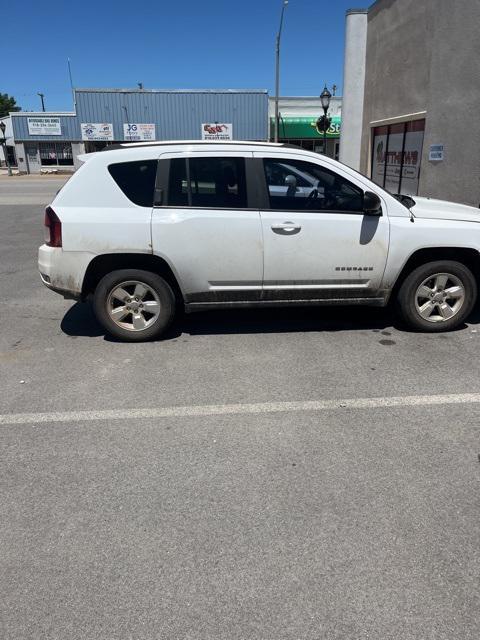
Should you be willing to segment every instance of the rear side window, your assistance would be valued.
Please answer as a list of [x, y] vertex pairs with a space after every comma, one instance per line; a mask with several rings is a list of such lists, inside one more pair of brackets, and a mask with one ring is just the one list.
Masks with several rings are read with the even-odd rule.
[[120, 163], [109, 165], [108, 169], [110, 174], [118, 186], [130, 201], [137, 205], [147, 207], [153, 207], [153, 202], [156, 176], [157, 166], [157, 160], [145, 160]]
[[206, 208], [247, 208], [247, 202], [245, 168], [245, 158], [214, 157], [197, 157], [193, 158], [171, 159], [170, 166], [168, 196], [168, 206], [188, 206]]

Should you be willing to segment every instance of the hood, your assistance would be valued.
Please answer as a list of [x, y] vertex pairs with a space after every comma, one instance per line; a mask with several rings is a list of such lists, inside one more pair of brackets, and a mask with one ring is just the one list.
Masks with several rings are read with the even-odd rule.
[[416, 204], [410, 208], [415, 217], [471, 222], [480, 222], [480, 209], [470, 206], [462, 204], [422, 197], [412, 196]]

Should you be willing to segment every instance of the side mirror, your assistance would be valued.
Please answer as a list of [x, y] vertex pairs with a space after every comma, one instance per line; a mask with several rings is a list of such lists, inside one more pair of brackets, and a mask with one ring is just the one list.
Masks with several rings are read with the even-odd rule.
[[370, 191], [366, 191], [364, 194], [363, 205], [363, 209], [365, 214], [375, 216], [382, 216], [381, 201], [378, 195]]

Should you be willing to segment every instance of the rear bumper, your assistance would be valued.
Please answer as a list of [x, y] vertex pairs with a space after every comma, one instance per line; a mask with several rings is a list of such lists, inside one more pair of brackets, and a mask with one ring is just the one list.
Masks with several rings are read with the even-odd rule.
[[42, 245], [39, 249], [38, 254], [38, 266], [42, 282], [50, 289], [60, 294], [65, 298], [70, 299], [80, 299], [82, 294], [82, 286], [85, 274], [88, 264], [93, 257], [92, 254], [83, 252], [64, 252], [62, 248], [50, 247], [46, 245]]

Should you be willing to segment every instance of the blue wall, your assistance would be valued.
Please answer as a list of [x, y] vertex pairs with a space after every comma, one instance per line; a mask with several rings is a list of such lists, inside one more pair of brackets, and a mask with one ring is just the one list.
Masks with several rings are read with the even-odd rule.
[[76, 106], [79, 122], [113, 122], [115, 140], [123, 140], [123, 123], [154, 123], [156, 127], [156, 136], [158, 140], [181, 139], [201, 139], [201, 123], [218, 122], [233, 122], [233, 139], [253, 139], [266, 140], [268, 136], [268, 96], [266, 92], [258, 91], [235, 92], [231, 91], [156, 91], [140, 90], [126, 91], [76, 90]]
[[[72, 141], [76, 141], [80, 140], [80, 127], [76, 116], [61, 116], [53, 112], [39, 113], [30, 113], [26, 112], [12, 115], [13, 136], [15, 141], [29, 140], [48, 141], [60, 141], [65, 140]], [[51, 117], [59, 117], [61, 127], [62, 135], [51, 136], [35, 135], [30, 135], [28, 131], [28, 126], [27, 117], [40, 117], [42, 116]]]
[[64, 140], [81, 141], [80, 123], [113, 123], [115, 141], [124, 140], [123, 123], [152, 123], [156, 125], [156, 140], [201, 139], [201, 123], [222, 122], [233, 124], [233, 138], [240, 140], [268, 140], [268, 94], [263, 91], [172, 91], [125, 90], [76, 90], [76, 116], [60, 116], [62, 136], [30, 136], [28, 132], [27, 116], [58, 116], [53, 112], [43, 114], [26, 112], [12, 117], [14, 140], [60, 141]]

